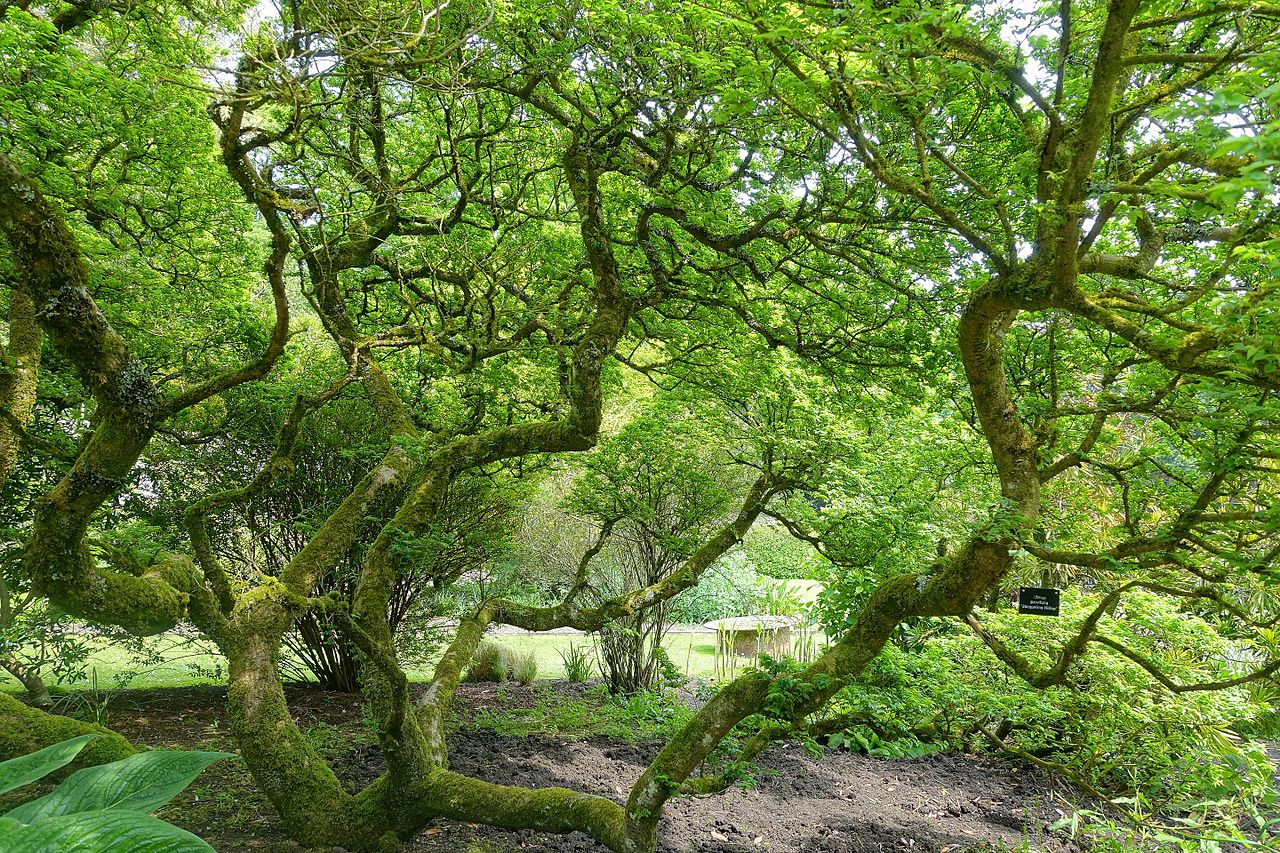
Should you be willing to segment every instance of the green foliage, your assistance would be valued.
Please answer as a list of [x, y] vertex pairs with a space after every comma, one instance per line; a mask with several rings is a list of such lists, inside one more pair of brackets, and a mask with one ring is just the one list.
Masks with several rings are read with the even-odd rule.
[[[765, 717], [789, 723], [797, 717], [797, 708], [805, 703], [821, 685], [816, 681], [801, 680], [798, 676], [803, 669], [801, 665], [789, 660], [775, 660], [766, 655], [760, 655], [761, 670], [769, 675], [770, 679], [765, 701], [761, 707], [761, 712]], [[830, 680], [824, 677], [828, 684]]]
[[[112, 321], [151, 329], [132, 343], [137, 353], [155, 366], [184, 364], [203, 372], [225, 369], [261, 346], [267, 314], [249, 298], [263, 256], [248, 211], [236, 199], [234, 185], [217, 157], [200, 77], [193, 69], [213, 62], [212, 46], [226, 39], [235, 3], [171, 18], [157, 9], [139, 10], [137, 17], [102, 15], [78, 32], [57, 34], [45, 19], [13, 9], [0, 16], [0, 137], [13, 158], [40, 174], [43, 185], [56, 197], [75, 198], [84, 215], [74, 222], [101, 294], [109, 299]], [[209, 346], [186, 347], [184, 341], [203, 339]]]
[[[0, 664], [13, 673], [23, 672], [27, 680], [39, 679], [51, 686], [81, 681], [89, 675], [92, 653], [102, 643], [111, 643], [129, 658], [131, 668], [141, 668], [153, 663], [143, 639], [113, 626], [94, 624], [92, 632], [42, 597], [30, 594], [29, 582], [22, 569], [22, 542], [43, 477], [31, 464], [34, 460], [20, 460], [18, 467], [0, 486]], [[127, 523], [128, 512], [119, 510], [105, 514], [103, 540], [130, 542], [152, 528]], [[32, 696], [38, 703], [47, 704], [47, 697]], [[90, 547], [94, 553], [103, 553], [102, 546]]]
[[91, 651], [86, 637], [66, 616], [42, 601], [36, 600], [12, 613], [6, 624], [0, 624], [0, 654], [19, 665], [33, 668], [51, 682], [73, 681], [83, 677]]
[[97, 670], [94, 666], [91, 670], [89, 686], [85, 689], [61, 695], [55, 699], [54, 704], [58, 713], [100, 726], [107, 727], [110, 719], [110, 706], [115, 696], [115, 691], [99, 687]]
[[[43, 197], [76, 239], [53, 259], [88, 275], [66, 317], [59, 296], [38, 307], [49, 338], [31, 437], [0, 501], [0, 662], [17, 671], [82, 672], [84, 646], [56, 610], [45, 610], [26, 573], [73, 576], [82, 553], [120, 570], [115, 579], [163, 588], [153, 561], [161, 549], [189, 553], [176, 520], [191, 500], [254, 481], [272, 456], [285, 410], [347, 374], [352, 384], [307, 418], [294, 455], [252, 499], [211, 521], [217, 564], [203, 573], [223, 599], [272, 590], [298, 555], [335, 558], [289, 598], [328, 594], [399, 624], [506, 594], [525, 604], [555, 604], [571, 587], [582, 607], [672, 578], [730, 515], [745, 482], [764, 472], [779, 490], [767, 510], [797, 537], [760, 525], [723, 578], [601, 631], [601, 656], [613, 688], [634, 691], [671, 672], [660, 646], [667, 621], [795, 609], [756, 575], [828, 582], [820, 613], [831, 636], [898, 625], [884, 653], [842, 697], [852, 743], [880, 752], [915, 742], [973, 746], [983, 725], [1097, 786], [1134, 791], [1135, 809], [1260, 799], [1257, 752], [1230, 732], [1274, 732], [1274, 683], [1166, 698], [1139, 666], [1095, 642], [1059, 686], [1037, 693], [1010, 682], [977, 640], [934, 615], [1002, 603], [989, 583], [1050, 582], [1067, 590], [1068, 616], [1056, 623], [987, 619], [1035, 667], [1047, 667], [1096, 592], [1146, 580], [1106, 613], [1099, 630], [1177, 679], [1227, 678], [1277, 658], [1277, 374], [1280, 370], [1276, 14], [1265, 4], [1098, 3], [1008, 4], [653, 2], [379, 4], [281, 4], [278, 17], [237, 0], [210, 4], [0, 4], [0, 151]], [[271, 371], [178, 412], [147, 411], [127, 425], [110, 416], [152, 383], [168, 401], [263, 355], [274, 307], [262, 272], [273, 222], [292, 340]], [[22, 181], [1, 211], [0, 302], [56, 269], [11, 222], [37, 194]], [[578, 523], [530, 559], [507, 553], [504, 531], [532, 481]], [[288, 642], [322, 678], [357, 685], [356, 658], [320, 610], [306, 608]], [[358, 486], [388, 448], [429, 469], [363, 502]], [[120, 383], [82, 356], [108, 326], [130, 355]], [[468, 678], [533, 678], [524, 659], [481, 648]], [[778, 668], [765, 711], [783, 718], [804, 701], [808, 683]], [[920, 591], [867, 614], [875, 590], [907, 571]], [[201, 592], [186, 580], [163, 591], [200, 622]], [[102, 585], [37, 583], [71, 607]], [[41, 523], [34, 506], [65, 510], [68, 524]], [[554, 457], [595, 446], [577, 468]], [[368, 558], [382, 533], [386, 564]]]
[[117, 809], [149, 813], [163, 805], [179, 793], [203, 770], [212, 763], [232, 756], [225, 753], [157, 750], [139, 753], [116, 762], [82, 769], [71, 775], [51, 793], [11, 810], [5, 815], [26, 824], [61, 815]]
[[[744, 549], [734, 549], [727, 553], [707, 571], [696, 586], [676, 597], [671, 608], [670, 617], [673, 622], [699, 624], [728, 617], [748, 615], [800, 616], [807, 607], [785, 583], [758, 571]], [[755, 535], [754, 529], [748, 540]]]
[[[594, 587], [604, 595], [615, 596], [663, 582], [676, 574], [728, 510], [733, 474], [725, 470], [709, 418], [671, 397], [658, 397], [587, 458], [565, 505], [594, 522], [601, 532], [599, 555], [594, 561]], [[659, 682], [662, 638], [672, 619], [672, 603], [666, 599], [600, 629], [594, 639], [603, 675], [613, 691], [626, 694], [650, 689]]]
[[752, 614], [793, 617], [797, 617], [803, 614], [806, 608], [797, 595], [787, 584], [774, 582], [763, 584], [759, 595], [757, 608]]
[[809, 544], [800, 541], [786, 531], [772, 525], [757, 525], [744, 537], [742, 546], [746, 556], [753, 568], [761, 575], [781, 580], [796, 579], [825, 580], [830, 572], [830, 564], [813, 550]]
[[566, 680], [572, 683], [583, 683], [591, 679], [594, 671], [594, 664], [587, 652], [587, 648], [573, 643], [569, 647], [558, 652], [564, 668]]
[[535, 700], [532, 707], [498, 707], [484, 710], [459, 721], [462, 725], [488, 729], [507, 736], [526, 736], [532, 734], [545, 734], [567, 739], [578, 740], [599, 736], [619, 739], [629, 743], [672, 736], [694, 713], [669, 691], [643, 691], [626, 696], [610, 694], [605, 685], [598, 685], [578, 695], [565, 695], [534, 687]]
[[881, 758], [916, 758], [934, 753], [946, 747], [944, 744], [922, 741], [909, 735], [885, 740], [872, 729], [853, 729], [848, 731], [835, 733], [828, 737], [826, 746], [835, 749], [846, 749]]
[[306, 727], [302, 732], [308, 743], [316, 752], [327, 760], [334, 760], [347, 756], [355, 749], [361, 746], [371, 746], [376, 743], [376, 723], [367, 704], [363, 707], [362, 724], [357, 727], [343, 727], [320, 721]]
[[146, 814], [129, 811], [110, 810], [91, 814], [73, 814], [45, 819], [33, 824], [9, 829], [1, 841], [11, 851], [26, 853], [61, 853], [72, 849], [86, 853], [214, 853], [213, 848], [193, 834]]
[[479, 645], [464, 675], [464, 681], [484, 681], [499, 682], [507, 680], [514, 651], [495, 642], [484, 640]]
[[669, 691], [642, 691], [626, 696], [611, 695], [608, 700], [618, 711], [618, 721], [626, 721], [635, 726], [640, 733], [648, 732], [650, 736], [669, 736], [677, 732], [692, 715], [692, 711]]
[[41, 778], [71, 762], [85, 745], [98, 736], [92, 733], [63, 741], [29, 754], [0, 763], [0, 795]]
[[723, 467], [716, 454], [707, 425], [671, 404], [659, 404], [652, 410], [630, 420], [617, 435], [604, 442], [586, 461], [584, 470], [569, 498], [570, 508], [602, 524], [613, 520], [657, 547], [669, 558], [686, 558], [701, 541], [708, 528], [729, 507], [729, 495], [722, 477], [717, 475]]
[[532, 651], [523, 653], [494, 641], [483, 640], [477, 648], [474, 656], [464, 675], [464, 680], [475, 682], [481, 681], [492, 682], [516, 681], [523, 684], [530, 684], [536, 679], [538, 670], [537, 658]]
[[[1002, 734], [1011, 745], [1064, 768], [1093, 787], [1116, 796], [1140, 797], [1155, 812], [1188, 811], [1225, 821], [1236, 809], [1259, 810], [1271, 801], [1273, 768], [1258, 745], [1240, 739], [1232, 730], [1248, 728], [1268, 708], [1251, 702], [1247, 690], [1169, 694], [1132, 662], [1098, 647], [1076, 661], [1065, 685], [1035, 690], [1008, 671], [970, 631], [943, 623], [933, 626], [930, 641], [904, 649], [892, 644], [831, 704], [832, 713], [848, 715], [849, 726], [829, 744], [884, 755], [907, 755], [939, 747], [991, 749], [978, 727]], [[1216, 635], [1211, 625], [1153, 595], [1135, 595], [1107, 630], [1187, 682], [1230, 671], [1228, 661], [1240, 648]], [[1053, 621], [1009, 613], [981, 614], [988, 628], [1044, 666], [1098, 598], [1064, 590], [1063, 618]]]
[[[1089, 849], [1098, 853], [1129, 853], [1134, 850], [1168, 850], [1180, 853], [1202, 853], [1236, 849], [1266, 851], [1280, 846], [1280, 817], [1275, 816], [1276, 796], [1245, 804], [1215, 800], [1193, 803], [1184, 811], [1172, 814], [1161, 813], [1155, 804], [1139, 792], [1132, 796], [1115, 798], [1109, 802], [1114, 807], [1109, 813], [1082, 807], [1051, 825], [1050, 829], [1089, 844]], [[1224, 807], [1242, 808], [1242, 813], [1236, 814], [1224, 811]]]
[[[0, 817], [5, 825], [2, 849], [32, 853], [52, 853], [73, 849], [93, 853], [183, 853], [213, 850], [194, 835], [148, 815], [182, 791], [205, 767], [230, 755], [211, 752], [157, 751], [139, 753], [115, 762], [82, 769], [68, 777], [53, 792], [19, 806]], [[51, 746], [30, 755], [0, 763], [0, 793], [22, 786], [68, 764], [95, 735], [86, 735]]]
[[764, 586], [764, 581], [739, 548], [726, 554], [704, 574], [697, 586], [680, 594], [672, 603], [671, 618], [673, 622], [699, 624], [722, 618], [753, 613], [757, 596], [756, 591]]
[[686, 679], [684, 675], [671, 659], [665, 647], [659, 646], [654, 651], [654, 656], [657, 662], [659, 681], [668, 688], [675, 688], [683, 685]]
[[532, 683], [537, 677], [538, 665], [536, 657], [531, 650], [517, 656], [514, 667], [511, 672], [511, 678], [519, 683], [527, 685]]

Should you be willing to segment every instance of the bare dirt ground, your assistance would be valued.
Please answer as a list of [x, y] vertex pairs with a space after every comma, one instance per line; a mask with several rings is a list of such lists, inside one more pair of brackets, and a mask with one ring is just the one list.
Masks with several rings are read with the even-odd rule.
[[[1064, 853], [1078, 849], [1046, 828], [1066, 812], [1067, 792], [1037, 769], [973, 755], [936, 755], [915, 759], [889, 760], [831, 751], [816, 759], [793, 746], [773, 749], [761, 758], [755, 784], [711, 797], [676, 800], [667, 811], [661, 843], [664, 853], [756, 853], [869, 853], [876, 850], [945, 853], [992, 849], [1031, 849]], [[490, 781], [535, 786], [560, 785], [619, 799], [661, 744], [596, 737], [575, 741], [546, 735], [506, 736], [464, 724], [450, 738], [452, 768]], [[201, 835], [221, 853], [250, 850], [278, 853], [300, 849], [286, 838], [265, 799], [258, 793], [242, 763], [227, 761], [214, 766], [161, 815]], [[216, 687], [125, 691], [112, 703], [110, 725], [136, 742], [156, 746], [234, 749], [224, 717], [225, 691]], [[361, 722], [361, 697], [297, 687], [288, 697], [299, 723], [353, 789], [381, 771], [381, 758]], [[583, 835], [560, 836], [438, 821], [407, 846], [418, 853], [608, 853]], [[535, 692], [511, 686], [496, 694], [492, 685], [464, 685], [459, 697], [462, 717], [500, 702], [507, 708], [535, 702]]]
[[[1053, 806], [1055, 787], [1039, 772], [970, 756], [935, 756], [906, 760], [884, 760], [834, 751], [814, 759], [795, 746], [774, 749], [759, 761], [760, 771], [754, 788], [736, 788], [717, 796], [677, 800], [667, 810], [661, 842], [663, 852], [736, 853], [763, 851], [794, 853], [869, 853], [873, 851], [925, 851], [950, 853], [989, 845], [1016, 848], [1028, 841], [1044, 852], [1076, 849], [1063, 840], [1049, 837], [1045, 827], [1064, 814]], [[534, 737], [510, 738], [479, 732], [455, 739], [451, 755], [454, 769], [492, 781], [528, 785], [558, 784], [618, 799], [656, 752], [659, 744], [626, 745], [602, 741], [566, 742]], [[443, 824], [416, 840], [411, 850], [433, 853], [468, 849], [546, 853], [608, 853], [585, 836], [567, 838], [529, 832], [504, 832], [482, 827]]]

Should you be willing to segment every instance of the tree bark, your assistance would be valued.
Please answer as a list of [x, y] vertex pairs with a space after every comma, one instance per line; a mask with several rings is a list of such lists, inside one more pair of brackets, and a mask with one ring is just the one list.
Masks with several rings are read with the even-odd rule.
[[91, 725], [63, 716], [49, 713], [26, 706], [7, 694], [0, 692], [0, 761], [27, 754], [67, 739], [90, 733], [101, 735], [87, 744], [78, 756], [73, 768], [97, 765], [118, 760], [139, 751], [122, 736], [100, 726]]

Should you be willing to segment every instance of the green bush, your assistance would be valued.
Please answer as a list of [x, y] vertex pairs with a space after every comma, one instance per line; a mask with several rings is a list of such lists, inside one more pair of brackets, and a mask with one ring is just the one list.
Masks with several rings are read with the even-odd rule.
[[746, 615], [797, 615], [802, 606], [781, 581], [757, 572], [743, 550], [734, 550], [725, 555], [703, 575], [698, 584], [675, 598], [671, 611], [672, 622], [699, 624], [718, 619]]
[[496, 682], [506, 681], [509, 673], [512, 654], [511, 650], [497, 643], [484, 639], [479, 645], [464, 676], [464, 681], [475, 682], [481, 681]]
[[[97, 853], [214, 853], [210, 846], [192, 834], [149, 815], [179, 793], [207, 766], [230, 755], [224, 753], [159, 750], [132, 755], [123, 760], [78, 770], [47, 795], [28, 802], [0, 816], [0, 836], [4, 850], [38, 853], [72, 850]], [[31, 754], [0, 763], [0, 795], [29, 784], [70, 763], [95, 734], [91, 734], [60, 742]]]
[[796, 617], [801, 615], [804, 611], [805, 607], [796, 594], [784, 583], [762, 578], [762, 583], [758, 586], [757, 598], [752, 615], [766, 615]]
[[830, 564], [808, 544], [797, 539], [784, 529], [769, 525], [757, 525], [751, 529], [743, 540], [743, 548], [745, 555], [757, 573], [763, 576], [781, 580], [799, 579], [814, 580], [825, 580], [830, 570]]
[[713, 565], [701, 578], [696, 586], [675, 598], [672, 606], [671, 617], [674, 622], [698, 624], [716, 619], [745, 614], [753, 601], [751, 592], [760, 578], [740, 549], [728, 553]]
[[[923, 620], [910, 630], [928, 642], [888, 645], [856, 681], [840, 693], [830, 711], [848, 722], [835, 744], [880, 754], [910, 754], [927, 745], [974, 749], [994, 748], [983, 728], [1020, 752], [1056, 766], [1088, 787], [1168, 812], [1193, 812], [1208, 820], [1252, 811], [1271, 797], [1272, 768], [1260, 746], [1236, 736], [1268, 713], [1247, 688], [1171, 694], [1133, 662], [1095, 644], [1068, 670], [1066, 684], [1037, 691], [1010, 672], [970, 630], [952, 621]], [[1242, 651], [1217, 633], [1210, 624], [1156, 596], [1133, 592], [1099, 630], [1156, 662], [1177, 681], [1187, 683], [1231, 677], [1228, 661]], [[1010, 612], [980, 614], [988, 629], [1044, 670], [1097, 602], [1096, 597], [1064, 589], [1062, 619], [1029, 617]]]

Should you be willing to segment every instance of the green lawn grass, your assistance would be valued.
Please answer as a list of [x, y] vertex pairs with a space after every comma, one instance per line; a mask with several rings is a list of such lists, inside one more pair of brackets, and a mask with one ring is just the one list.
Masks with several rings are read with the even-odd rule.
[[[633, 743], [656, 738], [671, 738], [695, 712], [671, 693], [642, 693], [631, 696], [610, 695], [602, 683], [580, 693], [562, 692], [545, 681], [534, 685], [533, 705], [526, 705], [527, 699], [507, 704], [499, 703], [473, 712], [455, 709], [450, 718], [450, 724], [465, 728], [486, 729], [505, 736], [547, 735], [562, 740], [581, 740], [601, 736]], [[498, 686], [499, 696], [505, 688]]]
[[[538, 663], [538, 679], [560, 679], [565, 675], [560, 652], [567, 650], [573, 644], [586, 649], [589, 657], [594, 661], [595, 657], [589, 637], [580, 636], [524, 634], [496, 636], [493, 640], [521, 651], [533, 651]], [[714, 677], [715, 635], [709, 632], [704, 634], [671, 634], [666, 637], [663, 644], [673, 664], [682, 672], [691, 677], [709, 678]], [[427, 680], [431, 674], [428, 669], [412, 670], [407, 671], [411, 680]]]
[[[84, 677], [55, 684], [46, 674], [46, 680], [52, 688], [75, 690], [89, 686], [95, 674], [98, 687], [102, 689], [172, 687], [217, 683], [224, 683], [225, 679], [214, 676], [227, 670], [225, 659], [207, 640], [191, 640], [174, 635], [163, 635], [145, 640], [147, 660], [139, 660], [131, 657], [128, 651], [105, 640], [87, 640], [91, 651], [85, 662]], [[18, 692], [22, 688], [5, 672], [0, 669], [0, 690]]]
[[[168, 687], [225, 683], [225, 679], [215, 674], [226, 672], [226, 661], [209, 642], [165, 635], [147, 640], [147, 649], [153, 660], [142, 663], [132, 660], [124, 650], [105, 641], [90, 641], [93, 650], [87, 662], [84, 679], [64, 683], [56, 686], [70, 691], [88, 687], [91, 674], [95, 672], [99, 689]], [[538, 662], [538, 679], [556, 679], [565, 677], [560, 653], [574, 644], [586, 648], [590, 657], [594, 660], [590, 639], [584, 636], [522, 634], [497, 636], [496, 641], [522, 651], [532, 650]], [[690, 677], [712, 678], [715, 671], [715, 639], [712, 633], [667, 635], [664, 646], [673, 664]], [[0, 690], [18, 693], [21, 689], [17, 682], [0, 669]], [[432, 673], [429, 666], [407, 669], [410, 680], [427, 681]]]

